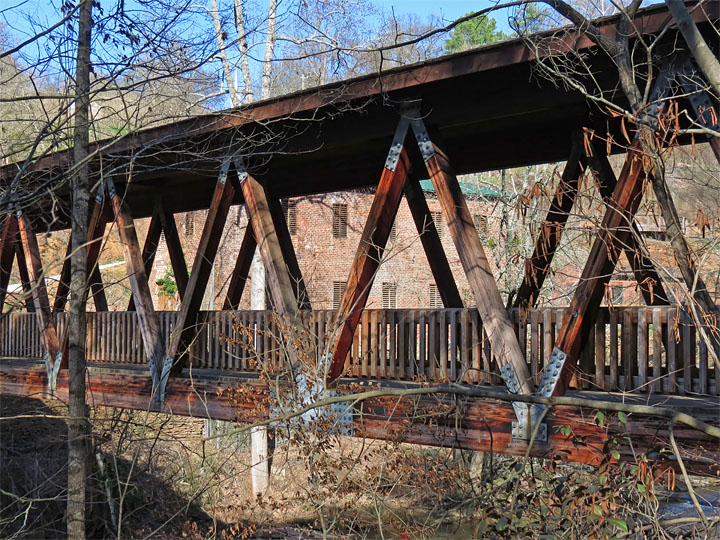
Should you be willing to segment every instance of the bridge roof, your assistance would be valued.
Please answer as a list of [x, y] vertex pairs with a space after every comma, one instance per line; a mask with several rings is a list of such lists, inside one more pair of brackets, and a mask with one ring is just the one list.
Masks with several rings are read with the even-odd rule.
[[[141, 131], [118, 140], [97, 143], [93, 169], [97, 179], [101, 154], [103, 175], [112, 175], [121, 187], [129, 185], [127, 196], [136, 218], [150, 215], [158, 196], [170, 211], [176, 212], [202, 209], [208, 206], [221, 158], [235, 152], [246, 156], [250, 171], [280, 197], [372, 186], [377, 183], [399, 117], [395, 107], [400, 101], [420, 99], [427, 126], [437, 128], [457, 172], [464, 173], [565, 160], [569, 152], [571, 132], [590, 126], [605, 134], [608, 130], [622, 141], [622, 132], [597, 106], [591, 105], [581, 93], [568, 90], [542, 78], [537, 69], [537, 57], [545, 55], [525, 41], [517, 39], [419, 63], [309, 89], [235, 109], [204, 115]], [[59, 201], [67, 201], [67, 187], [62, 186], [63, 171], [71, 163], [72, 151], [63, 151], [23, 164], [11, 164], [0, 168], [0, 181], [7, 186], [24, 165], [23, 187], [59, 184]], [[622, 104], [611, 59], [593, 47], [588, 39], [569, 31], [552, 41], [553, 53], [581, 50], [588, 51], [586, 61], [605, 97]], [[635, 22], [636, 31], [645, 34], [657, 33], [673, 23], [664, 5], [642, 10]], [[51, 228], [64, 228], [68, 222], [62, 211], [50, 210], [47, 196], [30, 212], [47, 222], [50, 214], [57, 216]], [[720, 17], [717, 1], [693, 11], [694, 18], [704, 28]], [[609, 35], [616, 33], [617, 16], [598, 21], [598, 26]], [[674, 32], [667, 32], [665, 39], [670, 43]], [[416, 166], [418, 176], [423, 177], [422, 167]]]

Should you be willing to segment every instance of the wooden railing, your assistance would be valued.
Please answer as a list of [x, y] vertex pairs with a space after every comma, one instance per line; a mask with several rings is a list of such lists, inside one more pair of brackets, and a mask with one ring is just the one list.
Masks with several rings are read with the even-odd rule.
[[[599, 389], [676, 394], [691, 393], [720, 394], [720, 372], [709, 357], [707, 348], [687, 314], [676, 307], [616, 307], [598, 310], [595, 324], [579, 361], [580, 371], [573, 384], [579, 389]], [[490, 345], [475, 309], [442, 309], [438, 310], [368, 310], [364, 312], [346, 363], [346, 375], [354, 377], [404, 380], [457, 381], [498, 385], [500, 381]], [[271, 311], [201, 312], [201, 329], [191, 347], [192, 366], [246, 372], [259, 371], [258, 360], [273, 369], [281, 367], [282, 347], [280, 323]], [[145, 365], [146, 359], [135, 312], [93, 312], [88, 314], [87, 358], [89, 362]], [[538, 381], [552, 349], [564, 308], [548, 308], [531, 311], [522, 320], [516, 309], [510, 314], [531, 372]], [[0, 317], [0, 358], [40, 358], [42, 353], [36, 317], [33, 313], [11, 313]], [[334, 311], [315, 311], [302, 314], [312, 336], [312, 350], [303, 353], [312, 359], [319, 355], [334, 327]], [[163, 333], [168, 340], [177, 316], [177, 312], [159, 312]], [[61, 336], [67, 327], [67, 313], [57, 315], [58, 332]]]

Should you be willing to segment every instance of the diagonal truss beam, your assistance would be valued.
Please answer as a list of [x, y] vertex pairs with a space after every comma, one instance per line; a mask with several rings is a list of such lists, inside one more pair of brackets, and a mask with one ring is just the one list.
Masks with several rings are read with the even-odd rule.
[[274, 198], [268, 198], [269, 209], [282, 254], [284, 260], [292, 281], [292, 285], [301, 310], [308, 310], [312, 309], [307, 289], [298, 262], [287, 223], [280, 201]]
[[[92, 211], [89, 218], [87, 252], [87, 275], [93, 298], [97, 311], [108, 311], [108, 305], [98, 263], [106, 226], [109, 220], [110, 209], [104, 203], [103, 188], [99, 189]], [[64, 311], [68, 298], [70, 284], [72, 244], [71, 238], [69, 238], [65, 256], [62, 267], [53, 305], [53, 314]]]
[[132, 291], [144, 348], [148, 359], [148, 363], [153, 384], [153, 393], [155, 401], [163, 401], [165, 384], [171, 363], [165, 353], [165, 345], [157, 315], [154, 308], [137, 235], [130, 209], [117, 192], [111, 178], [105, 180], [116, 222], [124, 253], [126, 268]]
[[459, 308], [464, 306], [436, 227], [420, 184], [417, 178], [412, 175], [407, 180], [404, 187], [404, 193], [414, 221], [434, 279], [445, 308]]
[[17, 211], [18, 229], [25, 258], [29, 263], [27, 267], [30, 281], [33, 301], [40, 328], [41, 341], [44, 351], [44, 358], [48, 375], [48, 380], [51, 392], [55, 390], [57, 376], [61, 363], [61, 351], [56, 329], [51, 311], [39, 247], [31, 224], [21, 211]]
[[245, 285], [247, 281], [252, 261], [257, 245], [253, 231], [252, 224], [248, 221], [237, 257], [236, 263], [231, 276], [231, 280], [227, 292], [227, 294], [223, 309], [226, 310], [238, 310]]
[[4, 310], [6, 296], [16, 251], [15, 247], [18, 230], [17, 221], [15, 215], [8, 215], [3, 222], [3, 228], [0, 237], [0, 313]]
[[[660, 277], [651, 260], [647, 255], [647, 251], [642, 243], [642, 237], [635, 221], [630, 223], [631, 231], [623, 250], [640, 289], [645, 303], [650, 306], [669, 305], [669, 298]], [[588, 156], [588, 162], [593, 171], [597, 171], [596, 184], [606, 206], [611, 207], [613, 192], [617, 184], [617, 180], [607, 157], [599, 152], [599, 148], [594, 143], [592, 156]]]
[[231, 203], [235, 193], [235, 188], [229, 178], [230, 160], [225, 160], [222, 165], [215, 186], [212, 198], [195, 258], [176, 323], [173, 331], [168, 354], [174, 361], [172, 373], [178, 375], [186, 364], [189, 357], [190, 344], [197, 333], [198, 316], [209, 277], [211, 272]]
[[27, 312], [31, 313], [35, 313], [35, 306], [33, 298], [31, 280], [25, 256], [21, 242], [17, 241], [15, 245], [15, 250], [17, 258], [18, 268], [18, 272], [21, 284], [23, 290], [23, 294]]
[[577, 196], [579, 179], [582, 174], [585, 162], [582, 150], [582, 143], [580, 135], [576, 133], [572, 136], [571, 151], [546, 217], [539, 230], [533, 254], [525, 263], [525, 274], [514, 303], [515, 307], [523, 309], [532, 308], [536, 303], [538, 295], [550, 270], [551, 264], [562, 236], [567, 221]]
[[301, 304], [297, 295], [298, 289], [289, 270], [281, 244], [280, 235], [271, 208], [272, 204], [264, 186], [251, 175], [243, 172], [240, 184], [243, 196], [248, 209], [249, 221], [259, 248], [261, 257], [268, 276], [268, 284], [275, 309], [279, 315], [289, 322], [295, 321], [298, 317]]
[[[268, 283], [274, 307], [282, 321], [284, 345], [292, 368], [299, 368], [301, 364], [300, 350], [305, 342], [304, 324], [300, 315], [302, 299], [297, 296], [303, 292], [299, 286], [302, 281], [293, 279], [288, 261], [287, 253], [283, 249], [280, 237], [283, 233], [278, 230], [285, 223], [284, 218], [279, 222], [277, 213], [272, 210], [272, 203], [265, 187], [245, 171], [242, 163], [236, 160], [236, 167], [239, 172], [241, 190], [248, 210], [249, 219], [268, 278]], [[252, 257], [248, 245], [247, 257]], [[287, 241], [291, 240], [287, 234]]]
[[628, 240], [632, 234], [631, 224], [642, 199], [642, 188], [645, 175], [643, 164], [643, 155], [640, 142], [636, 140], [630, 149], [627, 158], [612, 195], [612, 200], [606, 212], [569, 308], [564, 313], [561, 326], [549, 364], [546, 368], [539, 390], [540, 394], [564, 395], [572, 377], [583, 344], [587, 337], [593, 319], [591, 315], [601, 304], [606, 286], [610, 279], [621, 253], [628, 247]]
[[[434, 187], [462, 265], [474, 294], [478, 310], [508, 389], [513, 393], [533, 394], [534, 385], [512, 324], [496, 283], [466, 201], [446, 153], [441, 149], [437, 142], [431, 139], [419, 115], [410, 121], [427, 170]], [[525, 408], [520, 404], [516, 409], [519, 421]]]
[[[157, 207], [151, 217], [141, 256], [146, 276], [150, 276], [160, 239], [162, 229]], [[135, 311], [135, 301], [134, 296], [131, 296], [128, 306], [127, 311]]]
[[162, 204], [159, 208], [159, 215], [162, 226], [174, 276], [178, 289], [178, 294], [182, 303], [185, 296], [189, 280], [187, 265], [173, 214], [167, 211]]
[[333, 340], [332, 356], [327, 377], [330, 382], [342, 374], [346, 357], [350, 349], [355, 332], [364, 308], [392, 228], [399, 206], [410, 166], [409, 158], [405, 149], [405, 141], [410, 123], [406, 117], [401, 117], [382, 173], [349, 275], [346, 288], [339, 306], [337, 319], [340, 325]]

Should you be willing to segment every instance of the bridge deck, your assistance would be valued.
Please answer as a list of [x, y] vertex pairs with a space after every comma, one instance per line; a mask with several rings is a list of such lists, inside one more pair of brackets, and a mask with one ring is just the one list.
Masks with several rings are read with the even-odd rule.
[[[559, 406], [552, 408], [545, 419], [548, 426], [549, 440], [545, 442], [535, 441], [529, 449], [527, 441], [511, 438], [511, 426], [516, 416], [510, 403], [497, 398], [507, 393], [502, 388], [463, 384], [452, 388], [467, 392], [487, 392], [486, 396], [456, 395], [449, 393], [435, 393], [410, 396], [382, 395], [351, 405], [352, 417], [348, 434], [354, 436], [522, 456], [526, 454], [545, 458], [560, 455], [570, 460], [594, 464], [602, 463], [604, 444], [616, 436], [621, 459], [633, 460], [639, 454], [668, 448], [668, 419], [629, 413], [627, 426], [619, 425], [617, 418], [609, 412], [603, 426], [596, 425], [597, 410], [591, 402], [584, 406]], [[166, 403], [160, 405], [150, 397], [151, 384], [144, 366], [91, 365], [88, 372], [88, 403], [94, 406], [115, 407], [162, 412], [201, 418], [211, 418], [247, 424], [267, 420], [273, 405], [270, 389], [275, 386], [262, 381], [256, 374], [209, 369], [190, 370], [168, 382]], [[592, 400], [597, 399], [627, 404], [656, 405], [686, 413], [714, 425], [720, 425], [716, 411], [720, 410], [720, 397], [637, 395], [601, 392], [572, 391], [567, 396]], [[48, 397], [45, 369], [40, 362], [24, 359], [1, 359], [0, 364], [0, 394], [39, 398]], [[685, 464], [693, 473], [714, 475], [720, 474], [717, 457], [720, 452], [720, 440], [678, 423], [673, 430]], [[341, 380], [339, 393], [349, 393], [351, 384], [360, 386], [353, 389], [393, 392], [423, 388], [416, 383], [352, 378]], [[58, 380], [57, 398], [67, 400], [67, 378], [62, 372]], [[676, 466], [675, 459], [660, 459], [657, 466]], [[569, 428], [572, 434], [568, 435], [561, 428]]]

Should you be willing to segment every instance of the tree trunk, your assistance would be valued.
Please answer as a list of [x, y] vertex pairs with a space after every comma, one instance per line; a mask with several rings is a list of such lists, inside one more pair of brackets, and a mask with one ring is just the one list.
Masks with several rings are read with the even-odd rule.
[[76, 89], [74, 131], [74, 167], [71, 178], [72, 188], [72, 225], [71, 240], [72, 244], [71, 267], [69, 339], [68, 472], [67, 529], [69, 539], [84, 539], [86, 524], [86, 485], [88, 474], [90, 428], [85, 398], [85, 342], [86, 338], [87, 258], [86, 246], [88, 222], [89, 181], [87, 160], [89, 151], [90, 54], [92, 17], [92, 0], [84, 0], [79, 12], [76, 73], [75, 82]]

